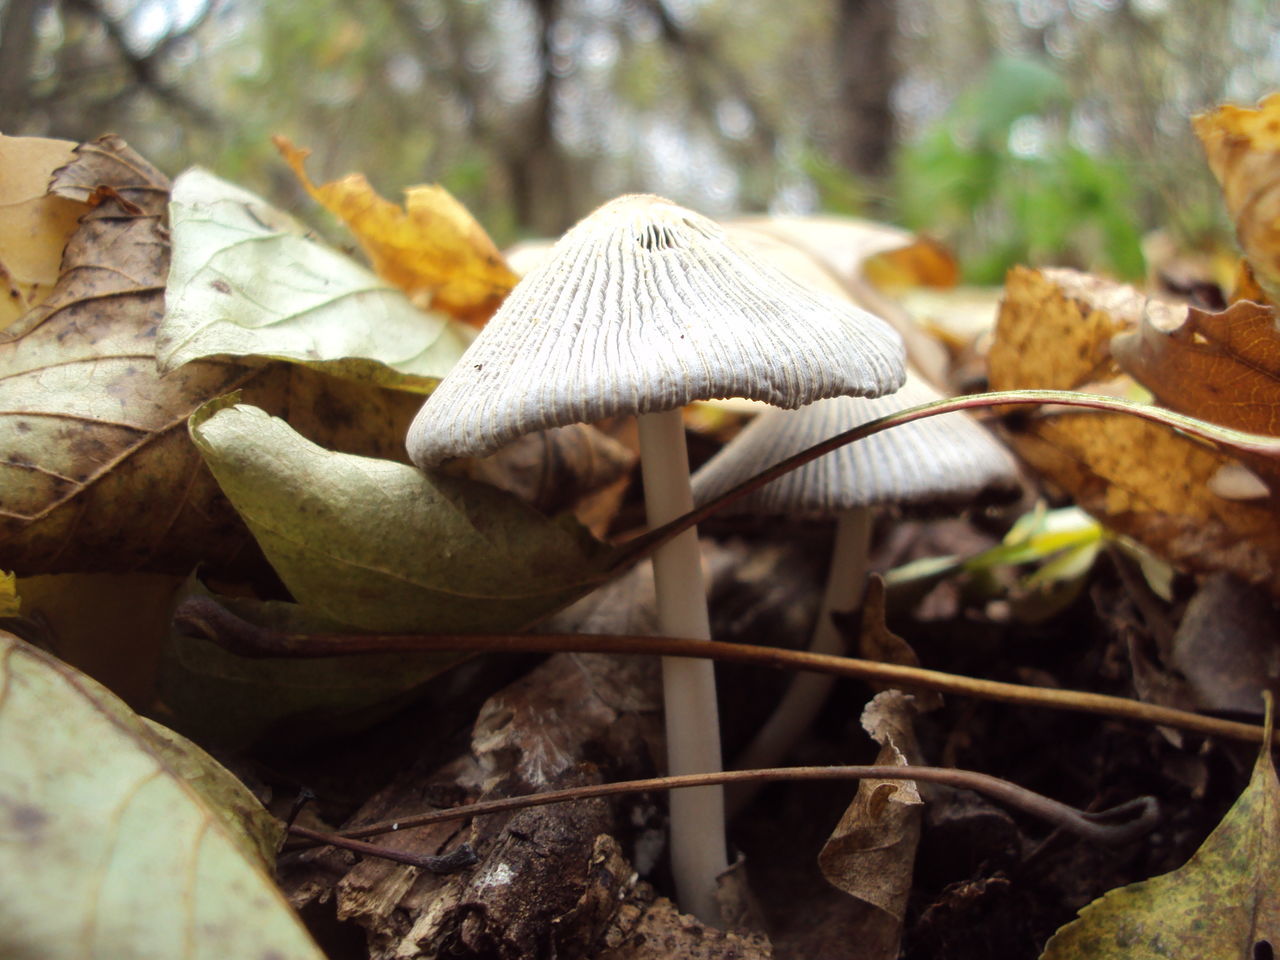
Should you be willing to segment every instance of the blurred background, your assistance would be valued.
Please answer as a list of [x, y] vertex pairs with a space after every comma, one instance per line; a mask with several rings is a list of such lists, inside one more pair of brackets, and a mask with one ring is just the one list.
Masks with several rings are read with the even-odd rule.
[[926, 231], [955, 249], [968, 282], [997, 283], [1010, 263], [1060, 263], [1136, 279], [1143, 273], [1142, 237], [1157, 227], [1181, 249], [1212, 248], [1228, 235], [1217, 192], [1187, 118], [1222, 101], [1249, 104], [1280, 86], [1280, 5], [1267, 0], [406, 0], [0, 0], [0, 132], [84, 139], [114, 131], [172, 175], [195, 163], [310, 215], [310, 205], [269, 142], [275, 132], [313, 150], [310, 171], [316, 180], [361, 170], [388, 197], [417, 182], [442, 182], [473, 210], [499, 242], [557, 234], [605, 198], [636, 189], [660, 193], [713, 215], [744, 211], [854, 213]]

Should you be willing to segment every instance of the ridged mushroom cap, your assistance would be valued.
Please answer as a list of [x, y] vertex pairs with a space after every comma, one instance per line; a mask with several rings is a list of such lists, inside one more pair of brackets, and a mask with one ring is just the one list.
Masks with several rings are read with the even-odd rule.
[[665, 411], [702, 399], [742, 396], [790, 409], [836, 395], [877, 396], [898, 388], [905, 374], [901, 338], [886, 323], [848, 303], [810, 291], [731, 243], [717, 223], [656, 196], [625, 196], [608, 203], [573, 227], [518, 285], [425, 404], [409, 431], [408, 448], [414, 463], [426, 467], [457, 456], [482, 456], [526, 433], [577, 422], [592, 422], [616, 415]]
[[[889, 503], [927, 507], [962, 505], [987, 494], [1015, 491], [1018, 481], [1017, 467], [1010, 453], [970, 416], [958, 411], [903, 424], [844, 446], [797, 469], [723, 508], [725, 513], [822, 516], [857, 507]], [[761, 414], [696, 473], [692, 480], [695, 503], [703, 504], [780, 461], [823, 440], [877, 418], [942, 397], [910, 370], [905, 385], [893, 395], [874, 399], [842, 397], [823, 400], [797, 410], [776, 410]]]

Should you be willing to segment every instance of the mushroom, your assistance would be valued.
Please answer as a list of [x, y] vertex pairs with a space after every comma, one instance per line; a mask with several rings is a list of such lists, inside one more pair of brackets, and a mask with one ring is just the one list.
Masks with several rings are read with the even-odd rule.
[[[648, 523], [659, 526], [693, 508], [680, 407], [698, 399], [745, 396], [789, 408], [842, 394], [875, 396], [896, 389], [904, 377], [902, 341], [885, 323], [847, 303], [810, 291], [731, 244], [718, 224], [658, 196], [623, 196], [598, 209], [563, 236], [548, 256], [522, 280], [420, 411], [408, 434], [412, 460], [425, 469], [457, 456], [481, 456], [527, 432], [637, 413]], [[727, 866], [721, 788], [676, 791], [671, 798], [671, 859], [680, 905], [704, 921], [716, 922], [715, 877]], [[673, 774], [721, 770], [713, 669], [708, 661], [670, 659], [663, 666], [669, 773]], [[667, 636], [711, 639], [695, 529], [658, 549], [653, 559], [660, 627]]]
[[[826, 585], [809, 650], [832, 655], [842, 652], [843, 641], [830, 614], [853, 609], [860, 603], [866, 573], [873, 506], [888, 503], [936, 508], [967, 505], [982, 497], [1012, 493], [1017, 490], [1018, 472], [1011, 454], [968, 414], [951, 413], [903, 424], [844, 446], [797, 469], [726, 506], [725, 512], [836, 518], [836, 532]], [[823, 400], [797, 410], [774, 410], [763, 413], [703, 466], [693, 478], [694, 501], [702, 505], [776, 463], [830, 437], [877, 418], [942, 398], [910, 368], [904, 386], [892, 395], [873, 400], [847, 397]], [[777, 708], [739, 758], [741, 768], [772, 767], [786, 754], [816, 717], [835, 679], [829, 675], [801, 674], [794, 677]], [[734, 798], [740, 806], [751, 793], [746, 790]]]

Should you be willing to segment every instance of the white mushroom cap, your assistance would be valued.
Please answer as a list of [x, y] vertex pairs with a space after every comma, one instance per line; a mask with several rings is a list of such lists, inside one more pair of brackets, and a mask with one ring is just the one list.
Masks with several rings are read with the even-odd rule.
[[[970, 501], [985, 493], [1010, 492], [1017, 486], [1018, 469], [1010, 453], [968, 414], [957, 412], [912, 421], [844, 446], [797, 469], [725, 507], [726, 513], [831, 515], [849, 509], [889, 503], [923, 506], [952, 505]], [[907, 381], [897, 393], [877, 399], [841, 397], [820, 401], [795, 411], [777, 410], [761, 414], [696, 473], [692, 479], [695, 502], [703, 504], [793, 454], [861, 424], [904, 409], [941, 399], [940, 395], [910, 370]]]
[[877, 396], [898, 388], [904, 377], [902, 340], [886, 323], [852, 305], [807, 289], [729, 242], [717, 223], [656, 196], [625, 196], [606, 204], [566, 233], [547, 258], [524, 278], [426, 403], [409, 431], [408, 446], [413, 462], [426, 467], [455, 456], [483, 456], [523, 434], [575, 422], [593, 422], [613, 415], [671, 410], [698, 399], [743, 396], [791, 408], [836, 395]]

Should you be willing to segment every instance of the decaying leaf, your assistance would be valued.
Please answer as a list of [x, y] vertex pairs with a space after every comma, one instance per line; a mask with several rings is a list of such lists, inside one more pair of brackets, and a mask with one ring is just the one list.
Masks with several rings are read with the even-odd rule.
[[310, 194], [347, 224], [369, 257], [377, 274], [405, 292], [419, 307], [429, 306], [481, 327], [520, 278], [510, 270], [484, 229], [448, 191], [437, 185], [423, 185], [406, 188], [403, 208], [380, 197], [361, 173], [317, 186], [306, 176], [305, 161], [310, 152], [296, 147], [284, 137], [275, 137], [275, 144]]
[[[162, 223], [164, 181], [136, 194], [153, 202], [148, 210], [105, 191], [68, 245], [58, 285], [48, 299], [10, 329], [26, 331], [0, 347], [0, 543], [5, 565], [24, 574], [70, 571], [180, 568], [185, 573], [197, 556], [222, 562], [244, 550], [245, 534], [185, 436], [185, 418], [202, 402], [245, 383], [252, 371], [224, 364], [194, 364], [163, 378], [155, 370], [154, 341], [168, 265], [168, 238]], [[135, 172], [147, 166], [118, 140], [107, 140], [78, 149], [76, 159], [58, 178], [74, 176], [83, 154], [86, 163], [102, 164], [104, 151], [120, 153], [120, 167]]]
[[551, 516], [570, 509], [597, 535], [602, 536], [616, 511], [638, 457], [638, 451], [588, 424], [572, 424], [524, 435], [488, 457], [453, 461], [444, 469], [452, 475], [463, 476], [506, 490]]
[[[45, 958], [124, 957], [265, 957], [319, 960], [323, 956], [285, 901], [261, 861], [261, 847], [212, 809], [205, 798], [217, 792], [219, 807], [228, 802], [231, 777], [191, 745], [155, 733], [105, 689], [55, 659], [7, 634], [0, 633], [0, 821], [4, 826], [0, 855], [0, 956]], [[257, 806], [241, 787], [237, 797], [223, 812]], [[193, 775], [211, 792], [192, 788]]]
[[0, 335], [22, 315], [44, 300], [57, 282], [63, 251], [87, 207], [84, 203], [48, 193], [49, 180], [56, 169], [72, 159], [75, 143], [61, 140], [8, 137], [0, 134]]
[[176, 180], [172, 201], [173, 258], [165, 314], [156, 345], [161, 369], [170, 372], [193, 360], [212, 358], [279, 358], [307, 364], [333, 374], [364, 382], [429, 392], [465, 350], [471, 334], [443, 314], [420, 311], [402, 294], [350, 259], [307, 236], [304, 227], [251, 193], [195, 168]]
[[[854, 799], [817, 858], [826, 880], [863, 904], [867, 909], [858, 930], [858, 956], [874, 960], [890, 960], [897, 957], [920, 831], [923, 802], [913, 781], [861, 780]], [[882, 746], [875, 763], [906, 766], [917, 749], [912, 722], [917, 709], [912, 697], [897, 690], [888, 690], [876, 695], [863, 712], [862, 726]]]
[[[1280, 593], [1280, 531], [1268, 500], [1228, 500], [1211, 492], [1211, 480], [1231, 459], [1165, 429], [1122, 415], [1045, 410], [1027, 417], [1020, 426], [1006, 432], [1020, 456], [1109, 528], [1130, 537], [1180, 567], [1196, 570], [1224, 569]], [[1137, 327], [1143, 318], [1160, 315], [1158, 325], [1171, 330], [1179, 325], [1172, 308], [1140, 297], [1133, 289], [1064, 270], [1035, 271], [1019, 268], [1010, 273], [989, 363], [992, 388], [1115, 389], [1117, 372], [1109, 350], [1114, 335]]]
[[[384, 654], [349, 657], [296, 658], [239, 656], [212, 639], [175, 630], [164, 652], [160, 689], [163, 701], [189, 734], [227, 748], [240, 748], [268, 739], [276, 746], [310, 743], [338, 734], [349, 735], [379, 721], [401, 706], [424, 683], [463, 658], [455, 654]], [[341, 632], [350, 628], [294, 604], [212, 596], [196, 580], [187, 581], [177, 602], [198, 595], [226, 607], [232, 614], [252, 624], [289, 633]]]
[[1144, 960], [1155, 957], [1237, 958], [1246, 960], [1270, 956], [1280, 939], [1280, 787], [1271, 758], [1271, 711], [1268, 707], [1267, 733], [1248, 787], [1188, 863], [1173, 872], [1111, 891], [1081, 910], [1079, 919], [1061, 928], [1047, 944], [1041, 960]]
[[1272, 304], [1280, 303], [1280, 93], [1263, 99], [1256, 110], [1226, 104], [1213, 112], [1194, 116], [1193, 126], [1205, 149], [1209, 165], [1222, 188], [1228, 211], [1233, 219], [1240, 244], [1253, 269], [1254, 276]]
[[604, 547], [570, 521], [552, 521], [509, 495], [488, 486], [421, 471], [392, 462], [338, 454], [317, 447], [262, 410], [242, 405], [221, 409], [215, 402], [192, 417], [191, 434], [223, 489], [247, 523], [277, 572], [303, 606], [341, 623], [368, 630], [416, 632], [479, 632], [519, 628], [567, 604], [599, 580]]

